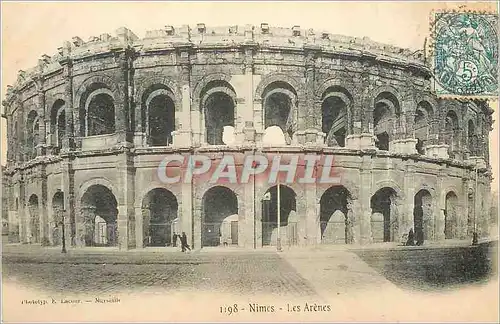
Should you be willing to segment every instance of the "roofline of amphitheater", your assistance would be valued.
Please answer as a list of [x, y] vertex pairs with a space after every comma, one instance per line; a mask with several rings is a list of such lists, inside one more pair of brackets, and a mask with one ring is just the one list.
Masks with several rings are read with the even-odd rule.
[[156, 53], [180, 50], [214, 49], [219, 48], [232, 49], [246, 47], [274, 50], [295, 51], [312, 51], [318, 53], [378, 61], [384, 63], [405, 68], [410, 68], [425, 75], [431, 75], [430, 67], [426, 64], [423, 50], [412, 50], [376, 42], [366, 37], [360, 38], [333, 34], [325, 31], [319, 32], [309, 29], [303, 29], [297, 25], [290, 28], [273, 27], [263, 22], [260, 26], [248, 25], [208, 27], [201, 23], [193, 27], [183, 25], [179, 27], [167, 26], [158, 30], [147, 31], [145, 37], [141, 39], [126, 27], [121, 27], [116, 30], [114, 37], [106, 33], [102, 34], [98, 37], [92, 35], [86, 43], [78, 36], [73, 37], [71, 41], [66, 41], [54, 56], [43, 54], [34, 68], [25, 71], [20, 69], [15, 85], [7, 85], [7, 91], [5, 105], [15, 97], [16, 93], [29, 86], [40, 88], [39, 81], [62, 70], [67, 62], [87, 59], [102, 54], [132, 50], [140, 54]]

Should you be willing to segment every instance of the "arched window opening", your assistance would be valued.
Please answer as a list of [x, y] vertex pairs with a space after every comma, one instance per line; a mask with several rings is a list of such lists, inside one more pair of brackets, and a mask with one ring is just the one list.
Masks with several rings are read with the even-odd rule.
[[294, 132], [296, 131], [296, 120], [295, 116], [297, 103], [297, 95], [294, 89], [288, 84], [284, 82], [273, 82], [265, 88], [262, 98], [263, 99], [264, 117], [264, 126], [265, 130], [270, 127], [275, 126], [280, 127], [284, 135], [287, 145], [291, 144]]
[[445, 118], [444, 142], [449, 146], [448, 151], [450, 158], [454, 158], [458, 149], [459, 151], [459, 128], [458, 117], [454, 111], [450, 110], [447, 114]]
[[445, 208], [444, 212], [445, 216], [445, 230], [444, 228], [445, 239], [451, 239], [459, 237], [460, 234], [458, 230], [458, 225], [459, 219], [458, 212], [459, 214], [458, 198], [454, 192], [451, 191], [447, 193], [445, 200]]
[[62, 148], [62, 144], [65, 133], [65, 102], [60, 99], [53, 104], [51, 111], [51, 127], [50, 132], [53, 136], [55, 142], [54, 144], [58, 149]]
[[87, 90], [81, 98], [80, 105], [80, 133], [84, 136], [92, 136], [110, 134], [115, 133], [115, 107], [113, 94], [104, 83], [93, 83]]
[[350, 98], [343, 93], [339, 92], [330, 92], [324, 96], [322, 103], [322, 132], [326, 134], [326, 144], [329, 146], [336, 146], [345, 147], [345, 139], [347, 134], [348, 116], [347, 108], [350, 101]]
[[416, 149], [419, 154], [425, 154], [425, 147], [428, 143], [428, 139], [431, 129], [431, 124], [433, 113], [433, 111], [431, 106], [427, 101], [423, 101], [418, 104], [415, 112], [414, 125], [414, 135], [417, 140]]
[[149, 144], [152, 146], [167, 146], [173, 144], [172, 133], [175, 129], [175, 109], [173, 100], [168, 95], [156, 95], [149, 103], [149, 119], [148, 123], [149, 127]]
[[27, 130], [26, 147], [28, 159], [32, 159], [36, 157], [37, 153], [36, 148], [39, 143], [39, 118], [37, 112], [33, 110], [28, 114], [27, 125]]
[[206, 99], [205, 104], [205, 110], [204, 112], [205, 116], [206, 138], [207, 143], [211, 145], [225, 145], [223, 138], [224, 130], [225, 126], [234, 126], [234, 109], [235, 105], [233, 99], [227, 94], [223, 92], [211, 93]]
[[28, 242], [30, 243], [40, 243], [40, 220], [39, 201], [37, 195], [33, 194], [29, 197], [28, 204], [29, 221]]
[[401, 134], [400, 125], [399, 126], [400, 108], [399, 103], [396, 97], [392, 94], [388, 92], [383, 92], [376, 97], [374, 101], [375, 104], [373, 114], [373, 131], [376, 138], [376, 147], [380, 150], [389, 151], [389, 144], [395, 134]]

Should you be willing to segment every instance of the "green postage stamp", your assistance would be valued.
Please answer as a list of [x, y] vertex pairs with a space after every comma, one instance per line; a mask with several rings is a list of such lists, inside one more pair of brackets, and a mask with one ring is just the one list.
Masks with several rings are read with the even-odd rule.
[[498, 15], [491, 13], [449, 11], [451, 12], [434, 12], [432, 17], [434, 21], [431, 25], [434, 42], [432, 59], [434, 78], [434, 90], [438, 96], [463, 97], [498, 97]]

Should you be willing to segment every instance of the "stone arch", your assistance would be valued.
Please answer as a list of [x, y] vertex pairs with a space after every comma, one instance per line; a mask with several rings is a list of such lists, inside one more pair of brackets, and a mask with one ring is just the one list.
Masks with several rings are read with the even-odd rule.
[[477, 132], [478, 130], [476, 126], [476, 121], [475, 123], [474, 118], [468, 118], [466, 123], [465, 124], [466, 131], [467, 137], [467, 148], [472, 156], [476, 156], [478, 154], [476, 154], [479, 148], [478, 149]]
[[276, 81], [268, 84], [264, 89], [262, 95], [262, 108], [263, 112], [262, 117], [262, 123], [264, 126], [264, 137], [266, 137], [269, 128], [275, 126], [279, 127], [285, 139], [286, 144], [291, 144], [293, 135], [297, 129], [298, 101], [298, 96], [295, 88], [289, 83], [281, 81]]
[[114, 196], [117, 197], [118, 192], [116, 188], [110, 180], [106, 178], [102, 177], [98, 177], [96, 178], [92, 178], [80, 184], [78, 188], [78, 192], [76, 202], [78, 204], [80, 203], [84, 193], [92, 186], [95, 185], [101, 185], [109, 189]]
[[424, 148], [428, 143], [429, 137], [433, 132], [432, 124], [435, 117], [435, 109], [430, 102], [424, 99], [419, 101], [418, 102], [414, 112], [413, 124], [414, 126], [414, 135], [417, 140], [416, 149], [419, 154], [425, 154]]
[[205, 130], [205, 141], [211, 145], [222, 145], [228, 143], [224, 143], [224, 132], [225, 128], [230, 127], [234, 130], [236, 119], [236, 93], [233, 87], [229, 82], [222, 80], [214, 80], [205, 84], [205, 87], [200, 91], [199, 106], [202, 118], [201, 119], [202, 126], [201, 128]]
[[102, 75], [94, 75], [89, 77], [83, 81], [82, 81], [75, 94], [75, 102], [80, 104], [82, 101], [82, 96], [87, 93], [91, 90], [94, 84], [102, 84], [106, 88], [110, 90], [113, 94], [113, 97], [117, 102], [120, 98], [120, 91], [117, 85], [115, 80], [110, 76], [101, 74]]
[[315, 97], [317, 101], [321, 100], [324, 93], [330, 88], [340, 88], [344, 89], [347, 93], [351, 94], [356, 93], [354, 87], [346, 83], [341, 81], [336, 78], [329, 78], [324, 81], [315, 91]]
[[376, 138], [376, 147], [381, 150], [389, 151], [389, 143], [401, 135], [401, 115], [402, 117], [401, 105], [402, 101], [396, 89], [391, 86], [381, 86], [383, 87], [378, 87], [372, 100], [372, 104], [369, 109], [370, 121], [373, 125], [373, 133]]
[[417, 246], [423, 244], [425, 240], [431, 240], [433, 237], [433, 231], [432, 229], [435, 215], [434, 214], [434, 197], [430, 190], [426, 188], [421, 188], [423, 189], [418, 190], [414, 197], [414, 208], [413, 212], [414, 224], [415, 238], [417, 242]]
[[51, 109], [57, 101], [62, 100], [62, 101], [66, 101], [66, 97], [65, 93], [59, 92], [57, 93], [56, 93], [46, 97], [46, 102], [47, 114], [49, 115]]
[[178, 221], [178, 213], [179, 205], [177, 197], [169, 190], [163, 187], [155, 187], [146, 193], [143, 197], [141, 206], [143, 221], [143, 228], [141, 229], [143, 232], [143, 246], [173, 246], [176, 242], [172, 240], [174, 232], [175, 233], [179, 234]]
[[37, 153], [36, 151], [36, 147], [38, 144], [40, 139], [39, 128], [39, 116], [37, 110], [32, 110], [27, 114], [26, 127], [26, 150], [27, 148], [28, 159], [32, 159], [36, 157]]
[[118, 202], [115, 195], [109, 187], [101, 184], [93, 184], [88, 186], [81, 196], [79, 203], [79, 207], [80, 219], [82, 223], [82, 227], [79, 233], [79, 239], [87, 246], [116, 246], [118, 243], [118, 231], [117, 227], [118, 217]]
[[328, 244], [350, 244], [354, 242], [353, 225], [353, 217], [351, 208], [352, 200], [352, 196], [348, 189], [341, 185], [336, 185], [330, 187], [323, 192], [320, 199], [320, 228], [321, 242]]
[[66, 130], [66, 125], [65, 108], [66, 102], [61, 99], [56, 99], [51, 107], [50, 118], [50, 133], [53, 134], [55, 142], [55, 146], [61, 148], [62, 144], [63, 137], [65, 136]]
[[[379, 96], [384, 93], [386, 93], [390, 94], [394, 97], [400, 107], [398, 107], [400, 110], [403, 99], [398, 89], [391, 85], [382, 85], [377, 87], [371, 91], [369, 109], [373, 110], [375, 107], [376, 101]], [[402, 113], [401, 109], [398, 113]]]
[[200, 106], [199, 105], [199, 101], [201, 100], [201, 94], [208, 84], [215, 81], [222, 81], [227, 82], [234, 90], [234, 86], [231, 83], [231, 76], [227, 74], [223, 73], [213, 73], [204, 76], [196, 83], [192, 91], [192, 96], [194, 104], [195, 109]]
[[402, 200], [394, 188], [388, 186], [384, 186], [375, 191], [373, 195], [371, 196], [370, 205], [372, 213], [371, 216], [371, 230], [373, 242], [393, 242], [399, 240], [399, 225], [400, 217], [398, 207], [398, 201]]
[[142, 78], [140, 82], [136, 82], [135, 102], [142, 102], [142, 98], [143, 100], [145, 94], [147, 90], [157, 85], [161, 85], [169, 89], [173, 93], [173, 97], [176, 107], [181, 105], [181, 100], [182, 96], [179, 88], [176, 82], [171, 78], [164, 76], [160, 76], [156, 75], [149, 77], [143, 79]]
[[444, 122], [442, 134], [444, 143], [449, 145], [448, 152], [449, 156], [452, 158], [456, 157], [456, 153], [460, 148], [460, 121], [455, 109], [449, 109], [443, 119]]
[[298, 98], [302, 97], [303, 90], [303, 86], [296, 78], [286, 74], [280, 73], [271, 73], [263, 77], [256, 88], [254, 95], [254, 101], [258, 101], [262, 100], [264, 93], [265, 89], [271, 84], [277, 82], [281, 82], [289, 84], [294, 90]]
[[377, 181], [373, 186], [372, 189], [371, 195], [372, 195], [379, 190], [386, 187], [386, 188], [390, 188], [395, 191], [396, 195], [402, 199], [404, 199], [404, 195], [403, 191], [397, 182], [393, 180], [386, 179], [386, 180]]
[[141, 104], [141, 119], [142, 131], [146, 133], [148, 145], [155, 146], [164, 146], [171, 145], [173, 142], [172, 132], [175, 131], [177, 124], [176, 120], [177, 102], [173, 90], [162, 84], [153, 84], [142, 93]]
[[353, 116], [352, 109], [354, 100], [351, 93], [346, 89], [342, 87], [333, 85], [325, 89], [320, 98], [321, 112], [322, 132], [328, 135], [325, 140], [328, 146], [338, 146], [345, 147], [345, 137], [352, 133], [353, 123]]
[[115, 120], [115, 111], [118, 104], [116, 94], [107, 84], [94, 82], [85, 87], [85, 92], [80, 96], [79, 105], [79, 115], [80, 135], [87, 136], [109, 134], [114, 133], [116, 129]]
[[204, 193], [201, 200], [202, 212], [202, 224], [201, 243], [202, 247], [207, 246], [217, 246], [223, 244], [237, 244], [238, 238], [238, 227], [239, 200], [237, 194], [233, 190], [228, 187], [220, 185], [215, 185], [207, 189]]
[[278, 245], [278, 226], [279, 226], [280, 235], [279, 236], [282, 244], [295, 245], [298, 241], [298, 235], [297, 228], [298, 220], [296, 200], [297, 195], [294, 189], [290, 186], [279, 184], [280, 192], [280, 222], [278, 223], [278, 185], [270, 186], [265, 192], [262, 198], [262, 218], [261, 222], [262, 226], [262, 245]]

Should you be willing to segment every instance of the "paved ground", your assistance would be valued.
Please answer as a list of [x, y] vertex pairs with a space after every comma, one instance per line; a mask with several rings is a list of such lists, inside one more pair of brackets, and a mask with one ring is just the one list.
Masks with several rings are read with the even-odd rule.
[[206, 249], [197, 252], [185, 253], [164, 249], [125, 252], [107, 248], [70, 249], [67, 254], [61, 254], [59, 248], [47, 248], [22, 245], [4, 245], [2, 261], [3, 280], [18, 283], [52, 293], [66, 294], [70, 292], [88, 294], [93, 293], [179, 291], [201, 291], [248, 295], [267, 294], [280, 296], [321, 298], [327, 296], [353, 293], [369, 289], [400, 290], [433, 290], [457, 288], [468, 284], [485, 282], [496, 273], [493, 260], [497, 250], [497, 244], [483, 244], [478, 247], [470, 247], [467, 242], [455, 242], [452, 246], [432, 245], [425, 247], [400, 247], [393, 245], [342, 248], [337, 246], [322, 246], [314, 248], [290, 249], [278, 253], [272, 249], [249, 251], [234, 249]]

